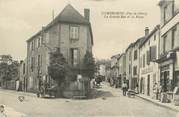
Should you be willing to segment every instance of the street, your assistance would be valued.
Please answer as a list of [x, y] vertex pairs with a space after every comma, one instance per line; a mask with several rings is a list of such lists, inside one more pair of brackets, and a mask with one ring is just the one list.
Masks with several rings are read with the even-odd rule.
[[0, 90], [0, 104], [3, 104], [14, 109], [14, 110], [18, 112], [23, 113], [28, 117], [176, 117], [176, 112], [171, 111], [166, 109], [162, 107], [157, 106], [149, 102], [143, 100], [137, 97], [133, 98], [130, 98], [122, 96], [122, 91], [121, 93], [120, 89], [115, 89], [103, 84], [101, 88], [97, 89], [97, 92], [94, 99], [79, 100], [69, 99], [46, 99], [38, 98], [30, 96], [25, 96], [25, 100], [21, 102], [18, 99], [19, 94], [15, 92], [11, 92]]

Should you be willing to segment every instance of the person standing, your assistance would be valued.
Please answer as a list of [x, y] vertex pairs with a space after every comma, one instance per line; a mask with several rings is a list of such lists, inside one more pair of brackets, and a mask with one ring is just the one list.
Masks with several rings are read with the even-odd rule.
[[127, 83], [125, 82], [123, 82], [122, 87], [123, 92], [123, 96], [126, 96], [127, 87]]
[[156, 82], [153, 87], [154, 99], [158, 99], [158, 84]]

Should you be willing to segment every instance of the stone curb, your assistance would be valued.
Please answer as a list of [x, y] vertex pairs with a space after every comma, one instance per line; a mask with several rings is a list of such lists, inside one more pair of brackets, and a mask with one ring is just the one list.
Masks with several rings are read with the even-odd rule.
[[138, 97], [144, 100], [152, 103], [158, 106], [163, 107], [167, 109], [169, 109], [176, 112], [179, 112], [179, 109], [174, 108], [163, 104], [162, 103], [158, 103], [154, 101], [153, 101], [150, 99], [148, 99], [139, 95], [135, 95]]

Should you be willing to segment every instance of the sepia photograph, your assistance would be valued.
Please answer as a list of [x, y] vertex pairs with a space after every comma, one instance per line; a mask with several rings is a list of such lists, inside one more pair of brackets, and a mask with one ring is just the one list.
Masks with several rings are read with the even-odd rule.
[[179, 0], [0, 0], [0, 117], [179, 117]]

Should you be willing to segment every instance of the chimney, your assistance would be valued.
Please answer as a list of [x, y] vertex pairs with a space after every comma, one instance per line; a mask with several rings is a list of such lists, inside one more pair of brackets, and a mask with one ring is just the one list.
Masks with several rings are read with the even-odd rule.
[[84, 9], [84, 15], [85, 19], [89, 21], [90, 19], [90, 10], [88, 9]]
[[149, 33], [149, 28], [147, 26], [145, 29], [145, 35], [146, 37]]
[[21, 64], [25, 61], [22, 60], [20, 60], [20, 64]]

